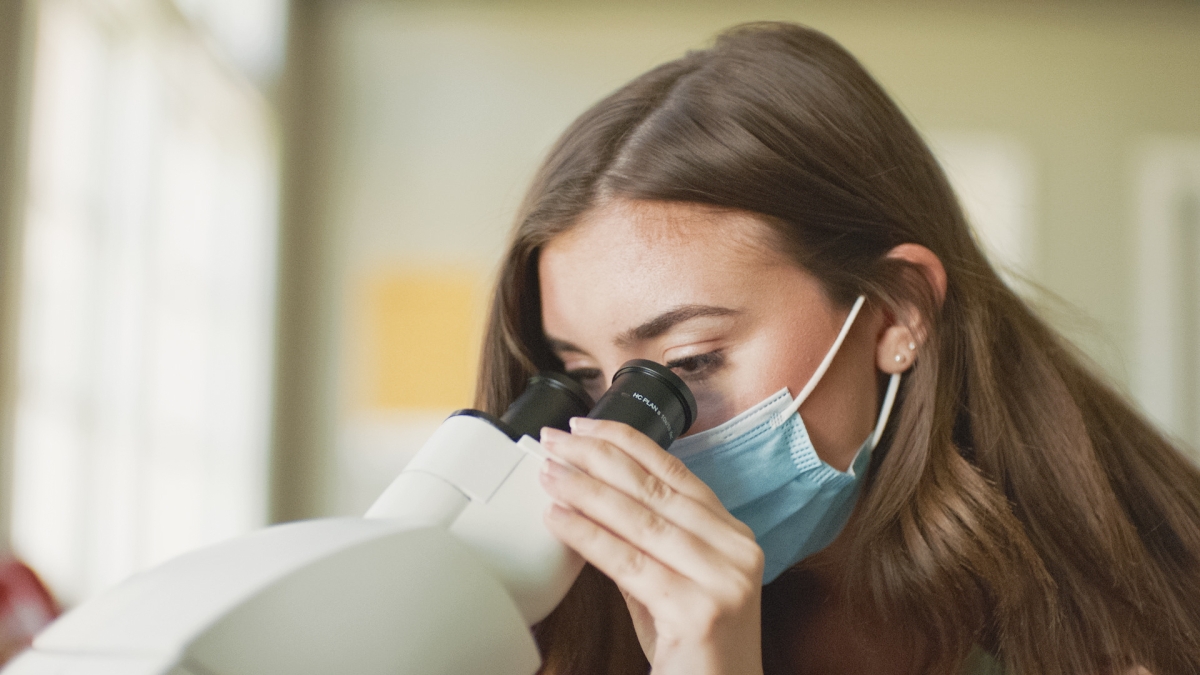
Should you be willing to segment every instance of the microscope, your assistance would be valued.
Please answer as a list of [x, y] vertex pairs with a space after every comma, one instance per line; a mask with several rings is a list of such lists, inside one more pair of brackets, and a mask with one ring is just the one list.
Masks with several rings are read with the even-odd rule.
[[499, 418], [477, 410], [460, 410], [447, 418], [362, 518], [328, 518], [277, 525], [184, 555], [135, 576], [65, 614], [37, 637], [31, 647], [3, 670], [3, 675], [324, 675], [465, 674], [532, 675], [542, 663], [530, 630], [559, 604], [585, 564], [546, 530], [541, 517], [551, 502], [537, 479], [543, 462], [553, 461], [536, 440], [545, 426], [567, 430], [569, 418], [580, 416], [621, 421], [646, 434], [665, 449], [690, 427], [697, 414], [695, 398], [678, 375], [653, 361], [633, 360], [619, 368], [610, 387], [595, 405], [577, 382], [559, 373], [542, 373], [531, 378], [525, 390]]

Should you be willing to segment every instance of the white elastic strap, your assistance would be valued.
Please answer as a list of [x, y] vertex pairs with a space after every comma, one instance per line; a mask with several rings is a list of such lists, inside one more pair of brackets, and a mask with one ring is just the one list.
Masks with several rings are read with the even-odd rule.
[[879, 442], [890, 416], [894, 404], [901, 378], [901, 373], [894, 373], [890, 376], [888, 385], [877, 423], [872, 433], [870, 445], [870, 449], [873, 451]]
[[845, 321], [835, 341], [808, 382], [795, 398], [792, 404], [771, 421], [773, 425], [777, 426], [797, 412], [802, 404], [815, 388], [830, 366], [840, 347], [846, 337], [865, 301], [865, 296], [860, 295], [856, 300]]

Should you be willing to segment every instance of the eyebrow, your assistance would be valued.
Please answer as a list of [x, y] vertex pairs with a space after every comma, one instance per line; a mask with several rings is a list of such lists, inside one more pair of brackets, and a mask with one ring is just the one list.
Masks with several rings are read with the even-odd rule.
[[720, 317], [738, 315], [740, 311], [730, 308], [707, 305], [684, 305], [668, 311], [646, 322], [619, 335], [615, 341], [618, 346], [629, 346], [635, 343], [661, 336], [679, 324], [699, 317]]
[[[679, 324], [696, 318], [734, 316], [740, 314], [739, 310], [724, 307], [694, 304], [681, 306], [668, 311], [638, 326], [623, 332], [614, 341], [618, 346], [626, 347], [638, 342], [661, 336]], [[583, 354], [587, 353], [584, 349], [568, 341], [547, 336], [547, 346], [556, 354], [568, 353]]]

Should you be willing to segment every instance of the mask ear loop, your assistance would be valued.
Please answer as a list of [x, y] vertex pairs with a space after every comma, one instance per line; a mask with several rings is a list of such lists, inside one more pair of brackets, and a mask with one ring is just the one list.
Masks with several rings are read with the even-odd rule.
[[871, 456], [883, 435], [883, 429], [887, 428], [888, 418], [892, 416], [892, 407], [896, 401], [896, 394], [900, 389], [900, 372], [893, 372], [892, 377], [888, 377], [888, 388], [887, 393], [883, 395], [883, 405], [880, 409], [880, 417], [875, 424], [875, 429], [866, 439], [865, 448], [859, 449], [857, 454], [846, 469], [846, 473], [854, 477], [854, 467], [858, 466], [859, 459], [864, 455]]
[[798, 394], [791, 405], [772, 419], [771, 423], [773, 427], [779, 426], [792, 415], [796, 413], [802, 404], [815, 388], [831, 364], [858, 314], [865, 302], [865, 295], [860, 295], [856, 300], [835, 341], [804, 388]]
[[864, 452], [869, 456], [874, 450], [878, 444], [889, 419], [895, 400], [902, 375], [898, 373], [893, 373], [890, 378], [876, 426], [868, 438], [869, 443], [866, 448], [860, 450], [858, 454], [847, 469], [846, 473], [852, 476], [856, 475], [855, 467], [858, 463], [859, 458]]
[[889, 419], [896, 397], [901, 379], [901, 373], [894, 373], [890, 376], [888, 385], [877, 423], [870, 438], [870, 450], [873, 451], [878, 444]]

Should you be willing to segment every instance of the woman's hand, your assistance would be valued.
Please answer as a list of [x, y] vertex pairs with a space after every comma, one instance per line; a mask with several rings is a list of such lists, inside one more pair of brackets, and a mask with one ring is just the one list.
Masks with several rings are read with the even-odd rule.
[[544, 518], [551, 532], [618, 584], [627, 601], [639, 639], [656, 675], [761, 674], [760, 608], [763, 555], [749, 528], [728, 514], [712, 491], [679, 461], [642, 434], [622, 423], [575, 417], [572, 421], [573, 434], [547, 428], [542, 432], [541, 445], [562, 462], [546, 461], [541, 482], [555, 502]]

